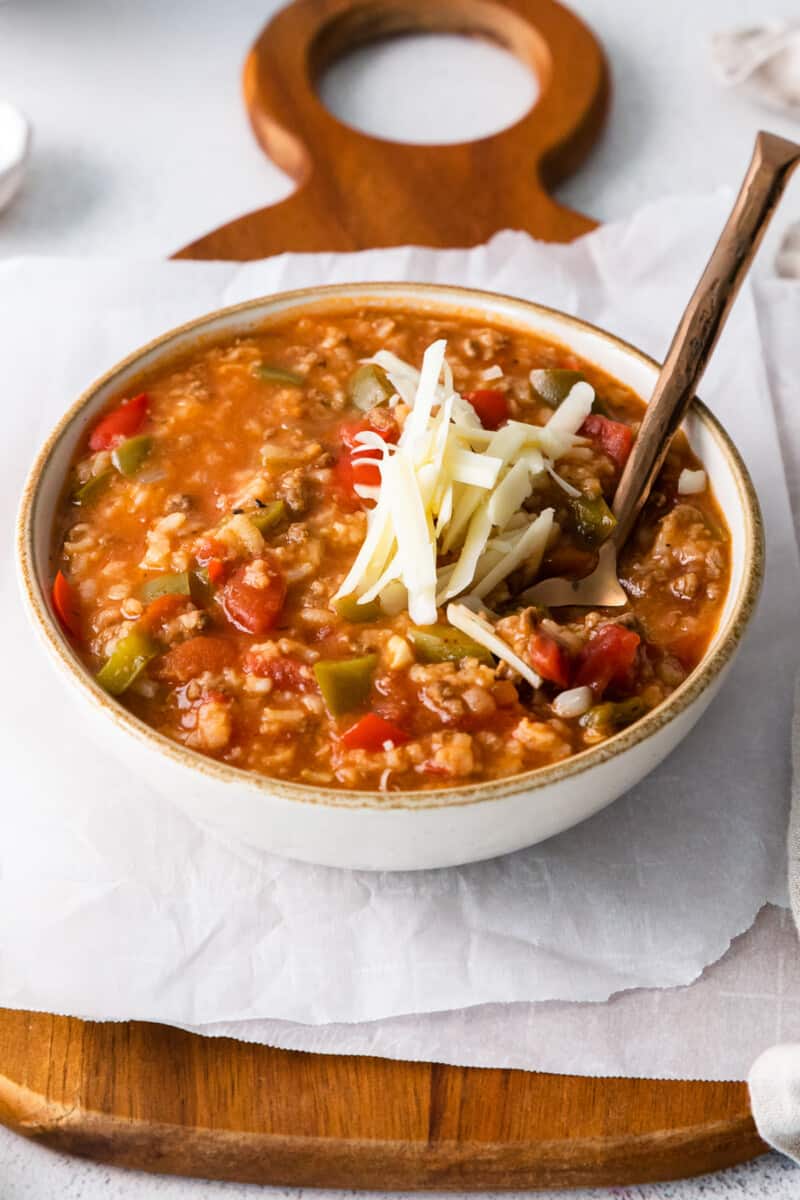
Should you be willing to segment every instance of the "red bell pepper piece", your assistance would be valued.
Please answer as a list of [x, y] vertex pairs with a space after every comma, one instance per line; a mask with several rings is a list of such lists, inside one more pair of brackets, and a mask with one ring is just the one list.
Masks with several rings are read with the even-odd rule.
[[149, 397], [145, 392], [131, 399], [123, 401], [120, 405], [100, 419], [91, 432], [89, 439], [90, 450], [97, 451], [111, 449], [120, 442], [137, 434], [146, 420], [149, 406]]
[[341, 740], [347, 749], [361, 749], [373, 752], [381, 750], [388, 744], [393, 747], [401, 745], [409, 740], [409, 735], [393, 723], [374, 713], [368, 713], [341, 735]]
[[471, 404], [479, 418], [484, 428], [494, 431], [509, 419], [510, 411], [506, 395], [503, 391], [496, 389], [480, 389], [464, 394], [463, 398]]
[[528, 658], [531, 666], [542, 678], [564, 688], [569, 686], [571, 667], [570, 659], [564, 647], [553, 638], [538, 632], [531, 637], [528, 647]]
[[622, 470], [628, 458], [633, 440], [633, 431], [629, 426], [598, 414], [589, 414], [580, 429], [579, 434], [590, 438], [597, 443], [602, 451]]
[[210, 584], [214, 587], [219, 587], [225, 580], [228, 569], [227, 561], [230, 551], [226, 544], [212, 537], [204, 537], [198, 542], [195, 552], [195, 556], [198, 564], [206, 569]]
[[74, 638], [81, 638], [81, 627], [80, 618], [76, 596], [71, 586], [61, 570], [59, 570], [55, 578], [52, 589], [52, 602], [57, 616], [63, 628]]
[[367, 487], [379, 487], [381, 481], [380, 470], [374, 461], [370, 462], [368, 453], [356, 439], [359, 433], [369, 431], [377, 433], [388, 443], [395, 443], [399, 436], [399, 429], [395, 422], [389, 422], [383, 427], [378, 427], [366, 419], [346, 422], [339, 426], [339, 435], [344, 448], [338, 458], [334, 468], [334, 474], [340, 490], [345, 497], [353, 497], [362, 503], [355, 490], [356, 485]]
[[224, 563], [215, 557], [207, 561], [206, 568], [208, 574], [209, 582], [215, 587], [219, 586], [224, 580], [226, 573], [226, 568]]
[[619, 625], [609, 624], [598, 627], [583, 648], [579, 657], [574, 677], [574, 686], [589, 686], [597, 697], [601, 696], [610, 685], [623, 686], [627, 684], [641, 638], [634, 631]]

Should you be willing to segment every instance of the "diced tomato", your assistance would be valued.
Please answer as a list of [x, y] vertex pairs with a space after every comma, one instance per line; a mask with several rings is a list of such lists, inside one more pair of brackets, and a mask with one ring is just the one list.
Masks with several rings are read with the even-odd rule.
[[197, 544], [195, 551], [195, 556], [199, 564], [204, 567], [208, 567], [211, 561], [216, 559], [221, 561], [225, 559], [228, 553], [228, 546], [224, 543], [212, 537], [204, 537]]
[[544, 679], [554, 683], [563, 688], [567, 688], [570, 682], [571, 664], [566, 650], [559, 642], [543, 633], [537, 632], [531, 637], [528, 647], [528, 660], [535, 671]]
[[306, 692], [315, 690], [316, 685], [309, 668], [299, 660], [289, 656], [279, 656], [267, 657], [252, 650], [245, 656], [243, 667], [245, 672], [264, 678], [270, 678], [278, 690], [297, 692]]
[[81, 624], [77, 600], [73, 589], [61, 570], [59, 570], [54, 581], [52, 591], [52, 601], [57, 617], [67, 633], [76, 638], [81, 638]]
[[236, 650], [232, 643], [220, 637], [197, 636], [175, 646], [153, 662], [149, 672], [159, 680], [182, 685], [207, 672], [218, 674], [226, 667], [233, 665], [236, 655]]
[[102, 418], [94, 427], [89, 438], [89, 447], [94, 451], [110, 449], [122, 441], [135, 435], [141, 428], [147, 416], [149, 405], [149, 397], [145, 392], [133, 398], [124, 401], [116, 408]]
[[621, 687], [627, 686], [641, 637], [632, 630], [620, 625], [608, 624], [597, 628], [584, 647], [579, 657], [574, 677], [574, 686], [589, 686], [597, 697], [601, 696], [611, 684]]
[[173, 617], [191, 602], [190, 597], [179, 594], [166, 594], [155, 599], [148, 605], [139, 621], [139, 627], [146, 632], [155, 632], [160, 626]]
[[282, 572], [276, 560], [269, 554], [238, 567], [221, 590], [222, 607], [229, 622], [239, 629], [254, 634], [260, 635], [270, 630], [278, 620], [286, 596], [286, 583]]
[[591, 414], [585, 420], [579, 431], [580, 435], [588, 437], [597, 443], [603, 452], [622, 470], [628, 458], [633, 440], [633, 431], [629, 426], [598, 414]]
[[207, 561], [206, 565], [209, 581], [215, 587], [220, 585], [224, 580], [226, 573], [225, 563], [216, 558], [212, 558]]
[[481, 389], [464, 394], [464, 399], [471, 404], [478, 416], [484, 428], [491, 430], [497, 430], [503, 423], [509, 419], [510, 411], [506, 395], [503, 391], [496, 389]]
[[368, 713], [341, 735], [341, 742], [349, 749], [360, 749], [373, 752], [380, 750], [388, 745], [392, 747], [401, 745], [409, 740], [409, 735], [396, 725], [375, 713]]

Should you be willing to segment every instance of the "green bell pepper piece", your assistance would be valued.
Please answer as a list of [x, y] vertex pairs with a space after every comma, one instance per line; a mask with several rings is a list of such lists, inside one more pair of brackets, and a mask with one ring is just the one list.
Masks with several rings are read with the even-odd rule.
[[210, 580], [207, 568], [200, 568], [190, 573], [190, 595], [194, 603], [199, 607], [207, 607], [211, 602], [217, 590]]
[[337, 613], [342, 619], [352, 623], [365, 623], [379, 620], [383, 614], [380, 602], [376, 600], [360, 605], [356, 596], [351, 595], [340, 598], [334, 602], [334, 607]]
[[112, 452], [112, 461], [117, 470], [126, 477], [133, 477], [152, 450], [153, 438], [147, 435], [139, 435], [122, 441]]
[[384, 371], [375, 364], [363, 364], [350, 376], [347, 386], [348, 397], [353, 404], [362, 411], [366, 411], [387, 401], [393, 393], [393, 389]]
[[159, 651], [157, 646], [148, 636], [134, 630], [118, 643], [96, 677], [101, 687], [110, 694], [116, 696], [125, 692]]
[[469, 638], [460, 631], [450, 626], [435, 625], [433, 626], [416, 628], [409, 630], [408, 636], [413, 645], [419, 660], [428, 663], [435, 663], [449, 661], [458, 661], [467, 657], [475, 658], [488, 665], [493, 665], [494, 659], [487, 648]]
[[550, 406], [556, 408], [564, 401], [574, 385], [579, 382], [585, 381], [585, 377], [580, 371], [563, 368], [543, 368], [530, 371], [530, 379], [532, 388], [536, 396]]
[[147, 604], [165, 595], [182, 595], [190, 597], [197, 606], [203, 607], [210, 599], [213, 594], [213, 588], [209, 580], [207, 571], [203, 568], [196, 571], [185, 571], [173, 574], [162, 574], [146, 581], [140, 589], [139, 596], [143, 603]]
[[569, 500], [569, 506], [575, 531], [587, 548], [594, 549], [603, 544], [614, 530], [617, 521], [603, 497], [593, 498], [582, 496]]
[[279, 383], [290, 386], [301, 387], [305, 386], [305, 380], [301, 375], [287, 368], [272, 364], [261, 363], [254, 367], [253, 373], [266, 382]]
[[325, 703], [332, 716], [339, 716], [362, 706], [368, 698], [372, 683], [372, 679], [378, 659], [374, 653], [356, 658], [335, 660], [321, 660], [314, 664], [313, 670]]
[[109, 468], [92, 477], [74, 491], [71, 497], [71, 503], [81, 507], [85, 507], [94, 502], [106, 488], [115, 472]]
[[639, 697], [633, 697], [619, 702], [605, 702], [590, 709], [581, 720], [582, 724], [592, 729], [605, 729], [613, 732], [623, 729], [641, 718], [648, 710], [646, 703]]
[[251, 522], [262, 535], [276, 526], [287, 515], [287, 506], [283, 500], [276, 500], [261, 508], [248, 512], [247, 514]]
[[163, 596], [172, 594], [189, 596], [191, 592], [191, 580], [189, 570], [179, 573], [161, 575], [146, 581], [142, 586], [139, 593], [142, 602], [147, 604]]

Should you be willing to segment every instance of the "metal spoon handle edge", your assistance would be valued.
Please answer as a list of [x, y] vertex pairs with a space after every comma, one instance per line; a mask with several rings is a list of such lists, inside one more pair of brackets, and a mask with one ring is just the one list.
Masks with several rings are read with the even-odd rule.
[[615, 495], [613, 509], [618, 523], [613, 535], [618, 550], [624, 544], [660, 470], [673, 437], [687, 411], [732, 306], [794, 167], [800, 160], [800, 145], [763, 131], [757, 135], [751, 162], [728, 220], [681, 319], [656, 382], [638, 434]]

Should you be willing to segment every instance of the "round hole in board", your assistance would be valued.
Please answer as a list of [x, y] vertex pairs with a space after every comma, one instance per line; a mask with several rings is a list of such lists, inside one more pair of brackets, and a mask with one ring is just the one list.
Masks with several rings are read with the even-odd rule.
[[340, 121], [367, 134], [391, 141], [416, 144], [441, 144], [465, 142], [492, 135], [512, 125], [530, 110], [538, 98], [538, 82], [529, 68], [511, 52], [483, 38], [446, 33], [417, 33], [378, 39], [347, 52], [324, 70], [316, 84], [322, 102]]

